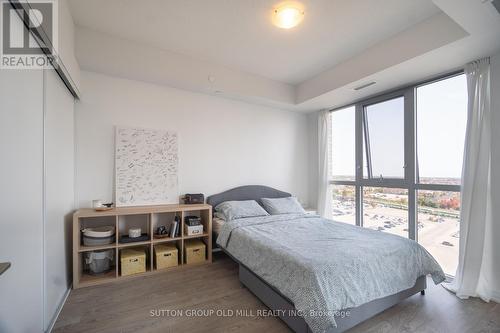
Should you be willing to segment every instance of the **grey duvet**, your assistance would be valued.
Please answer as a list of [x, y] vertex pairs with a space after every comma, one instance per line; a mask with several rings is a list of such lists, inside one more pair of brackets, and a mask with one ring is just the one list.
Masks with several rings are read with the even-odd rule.
[[440, 266], [424, 248], [414, 241], [394, 235], [324, 219], [313, 215], [292, 214], [238, 219], [226, 222], [222, 227], [216, 242], [243, 264], [293, 302], [313, 332], [324, 332], [335, 325], [335, 315], [337, 311], [355, 307], [373, 300], [397, 293], [412, 287], [420, 276], [430, 274], [436, 284], [444, 281], [445, 276]]

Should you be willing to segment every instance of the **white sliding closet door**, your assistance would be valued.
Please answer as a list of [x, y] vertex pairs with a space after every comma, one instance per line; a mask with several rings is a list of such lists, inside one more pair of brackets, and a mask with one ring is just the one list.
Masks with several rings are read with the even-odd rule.
[[[18, 332], [41, 333], [49, 330], [70, 287], [71, 275], [71, 217], [74, 207], [74, 98], [54, 69], [0, 69], [0, 263], [11, 262], [11, 267], [0, 276], [0, 332]], [[26, 28], [18, 15], [13, 15], [11, 23], [16, 25], [18, 31], [26, 32]]]
[[12, 262], [12, 267], [0, 276], [0, 332], [40, 332], [42, 327], [43, 281], [42, 269], [43, 195], [43, 70], [0, 70], [0, 262]]
[[45, 108], [45, 217], [44, 232], [45, 236], [44, 247], [45, 297], [45, 315], [44, 329], [46, 330], [56, 315], [70, 285], [71, 257], [71, 224], [72, 218], [71, 214], [74, 208], [74, 99], [56, 72], [52, 69], [44, 72]]

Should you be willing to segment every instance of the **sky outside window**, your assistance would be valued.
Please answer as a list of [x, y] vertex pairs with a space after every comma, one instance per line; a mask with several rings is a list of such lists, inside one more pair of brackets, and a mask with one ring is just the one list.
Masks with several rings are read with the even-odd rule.
[[355, 106], [348, 107], [338, 110], [331, 113], [331, 147], [332, 151], [331, 168], [331, 172], [334, 180], [355, 180]]
[[467, 117], [467, 105], [468, 101], [466, 79], [463, 74], [416, 88], [417, 119], [417, 145], [418, 167], [421, 183], [431, 183], [460, 184]]
[[[404, 96], [377, 103], [365, 107], [366, 121], [366, 126], [369, 138], [370, 157], [371, 161], [373, 178], [404, 178]], [[365, 179], [369, 176], [365, 173]], [[366, 144], [364, 154], [366, 155]]]

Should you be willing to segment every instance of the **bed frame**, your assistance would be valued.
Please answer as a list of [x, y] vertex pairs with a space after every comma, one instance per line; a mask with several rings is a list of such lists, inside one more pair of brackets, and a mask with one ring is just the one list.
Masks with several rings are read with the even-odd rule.
[[[224, 249], [222, 249], [229, 257], [239, 264], [239, 280], [246, 287], [268, 307], [272, 310], [277, 310], [280, 318], [295, 332], [300, 333], [311, 333], [311, 330], [302, 317], [294, 315], [296, 310], [293, 302], [283, 295], [275, 288], [264, 281]], [[326, 332], [328, 333], [338, 333], [343, 332], [387, 309], [395, 305], [405, 299], [419, 292], [424, 296], [426, 287], [426, 276], [421, 276], [416, 281], [414, 286], [395, 294], [371, 301], [354, 308], [345, 309], [334, 318], [338, 327], [333, 327]], [[257, 185], [251, 185], [238, 187], [212, 196], [207, 197], [207, 203], [214, 207], [222, 202], [227, 201], [255, 200], [260, 203], [260, 198], [274, 198], [291, 197], [290, 193], [283, 192], [269, 187]]]

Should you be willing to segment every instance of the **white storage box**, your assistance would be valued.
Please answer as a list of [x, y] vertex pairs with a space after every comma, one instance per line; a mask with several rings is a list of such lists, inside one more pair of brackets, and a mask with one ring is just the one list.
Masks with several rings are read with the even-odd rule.
[[203, 226], [204, 225], [189, 226], [185, 224], [184, 233], [187, 236], [199, 235], [203, 234], [204, 229]]
[[115, 226], [104, 226], [100, 227], [88, 228], [82, 230], [83, 236], [83, 244], [86, 246], [96, 246], [110, 244], [115, 241]]

